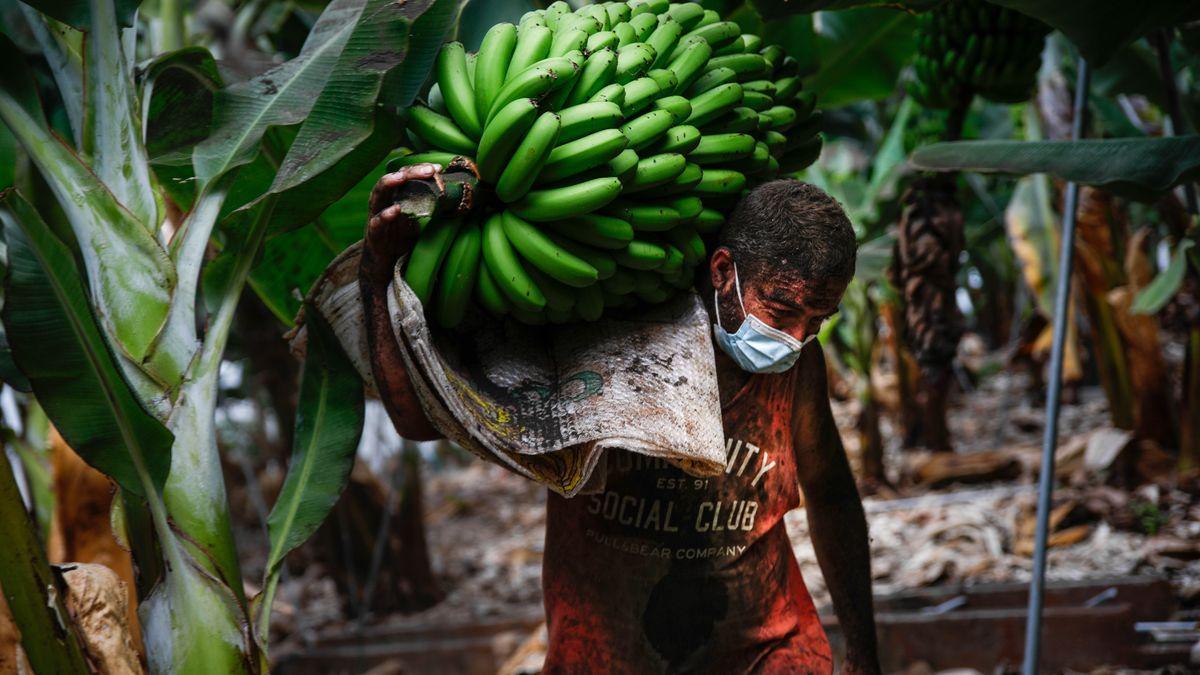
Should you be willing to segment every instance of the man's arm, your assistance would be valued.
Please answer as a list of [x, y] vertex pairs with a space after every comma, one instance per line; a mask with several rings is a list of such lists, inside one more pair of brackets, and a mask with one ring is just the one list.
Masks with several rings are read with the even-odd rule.
[[793, 444], [799, 479], [804, 495], [810, 535], [845, 638], [847, 650], [843, 673], [879, 673], [879, 666], [873, 608], [869, 549], [866, 522], [861, 501], [829, 404], [826, 365], [820, 345], [814, 342], [805, 348], [798, 365]]
[[396, 430], [402, 437], [412, 440], [433, 440], [442, 437], [425, 415], [414, 389], [393, 331], [387, 303], [388, 285], [392, 281], [394, 266], [399, 257], [411, 250], [419, 230], [415, 221], [394, 204], [396, 191], [409, 180], [440, 180], [440, 168], [433, 164], [417, 164], [383, 176], [374, 187], [369, 204], [369, 219], [366, 229], [359, 271], [359, 277], [373, 378], [382, 401]]

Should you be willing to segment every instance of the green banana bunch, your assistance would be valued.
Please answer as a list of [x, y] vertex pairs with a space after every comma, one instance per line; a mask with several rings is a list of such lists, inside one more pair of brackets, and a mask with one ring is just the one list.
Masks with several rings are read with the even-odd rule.
[[917, 52], [914, 62], [914, 78], [909, 85], [910, 94], [928, 108], [953, 108], [967, 105], [975, 94], [999, 103], [1014, 103], [1027, 100], [1035, 83], [1045, 36], [1050, 32], [1049, 26], [1013, 10], [981, 0], [955, 0], [942, 4], [918, 17]]
[[591, 4], [573, 12], [564, 1], [525, 14], [517, 25], [501, 23], [489, 29], [476, 54], [468, 54], [459, 43], [447, 43], [438, 54], [431, 91], [407, 112], [407, 131], [415, 152], [393, 161], [388, 169], [424, 162], [444, 164], [461, 155], [476, 163], [483, 195], [464, 218], [426, 222], [404, 272], [405, 280], [439, 326], [454, 328], [468, 316], [472, 301], [488, 313], [532, 324], [596, 321], [607, 309], [662, 302], [693, 285], [696, 270], [707, 262], [706, 238], [709, 242], [748, 186], [808, 167], [820, 153], [822, 116], [798, 76], [798, 62], [694, 1], [631, 0]]

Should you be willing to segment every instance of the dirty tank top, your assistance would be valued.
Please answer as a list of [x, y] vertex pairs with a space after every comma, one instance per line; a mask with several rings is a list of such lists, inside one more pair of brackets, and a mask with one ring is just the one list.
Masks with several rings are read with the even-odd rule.
[[783, 523], [783, 515], [800, 504], [791, 433], [797, 368], [779, 375], [753, 375], [722, 410], [726, 444], [725, 474], [708, 478], [692, 477], [664, 461], [624, 452], [611, 452], [607, 460], [604, 492], [567, 499], [549, 494], [543, 570], [544, 600], [550, 636], [544, 673], [832, 673], [830, 648], [803, 580]]

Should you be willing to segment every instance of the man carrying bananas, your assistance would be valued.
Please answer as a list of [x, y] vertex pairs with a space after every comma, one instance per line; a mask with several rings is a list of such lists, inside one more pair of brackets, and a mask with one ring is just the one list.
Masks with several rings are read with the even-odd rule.
[[[867, 535], [862, 507], [829, 404], [822, 346], [813, 340], [823, 321], [835, 312], [855, 267], [855, 236], [838, 202], [815, 187], [792, 180], [776, 180], [748, 193], [721, 231], [700, 288], [713, 322], [716, 364], [726, 442], [725, 473], [700, 479], [660, 460], [617, 451], [607, 458], [605, 491], [568, 500], [550, 493], [542, 578], [550, 639], [544, 673], [832, 673], [832, 653], [792, 551], [782, 517], [804, 498], [811, 536], [846, 642], [842, 673], [878, 673]], [[423, 163], [383, 176], [372, 195], [361, 279], [368, 317], [379, 392], [401, 436], [419, 440], [439, 437], [420, 407], [387, 322], [386, 289], [398, 253], [410, 249], [417, 227], [395, 207], [388, 207], [397, 188], [412, 179], [439, 180], [439, 166]]]

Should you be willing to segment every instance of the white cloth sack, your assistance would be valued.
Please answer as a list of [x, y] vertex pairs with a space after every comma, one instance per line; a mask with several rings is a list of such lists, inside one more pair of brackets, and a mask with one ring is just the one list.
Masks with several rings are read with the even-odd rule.
[[[717, 475], [725, 466], [724, 440], [708, 315], [694, 292], [633, 316], [562, 326], [528, 326], [473, 312], [458, 331], [444, 331], [427, 324], [420, 302], [400, 276], [403, 260], [397, 263], [389, 300], [393, 329], [421, 402], [433, 425], [445, 436], [483, 459], [500, 464], [567, 497], [598, 488], [604, 471], [594, 472], [606, 448], [618, 448], [667, 460], [696, 475]], [[314, 287], [309, 297], [329, 322], [370, 390], [374, 390], [357, 282], [360, 244], [339, 255]]]

